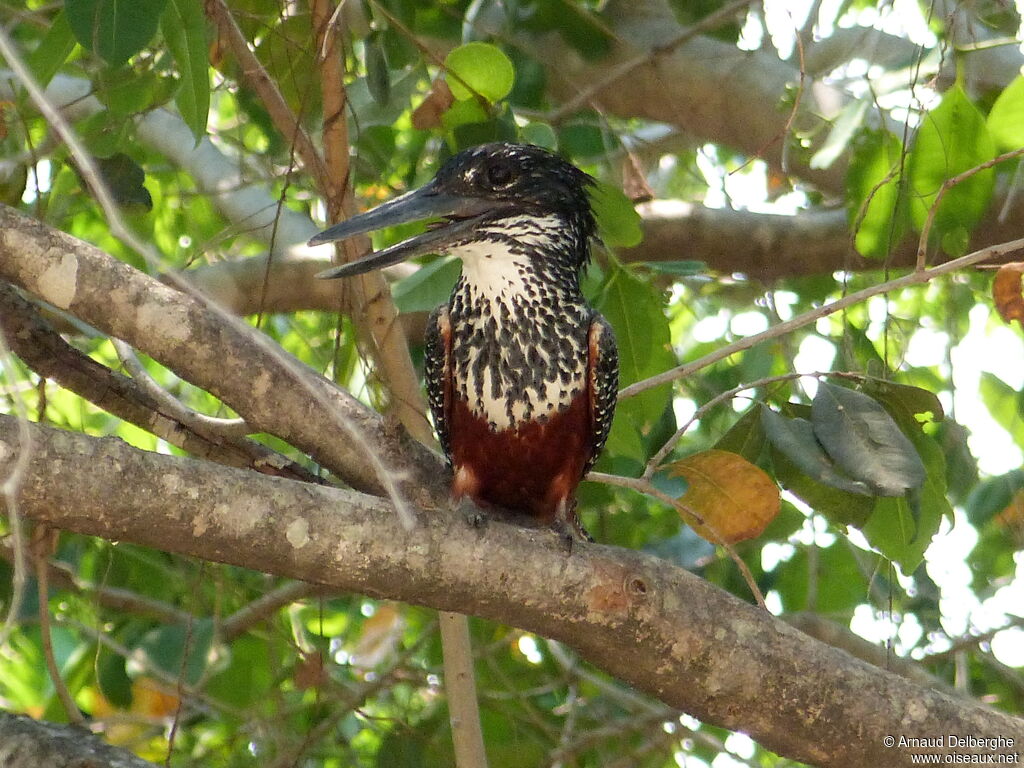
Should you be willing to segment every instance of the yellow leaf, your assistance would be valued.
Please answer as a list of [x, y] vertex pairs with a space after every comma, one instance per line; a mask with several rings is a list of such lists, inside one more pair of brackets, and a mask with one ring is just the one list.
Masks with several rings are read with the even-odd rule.
[[[679, 500], [704, 522], [683, 518], [699, 535], [714, 543], [721, 541], [732, 543], [758, 536], [780, 510], [780, 496], [778, 487], [765, 472], [739, 455], [731, 452], [713, 449], [684, 458], [667, 466], [669, 474], [685, 478], [689, 488]], [[707, 528], [718, 534], [717, 539]]]

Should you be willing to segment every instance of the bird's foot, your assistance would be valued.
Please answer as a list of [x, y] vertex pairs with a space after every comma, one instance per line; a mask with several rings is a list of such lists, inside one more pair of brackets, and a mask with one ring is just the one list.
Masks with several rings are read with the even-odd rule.
[[594, 543], [594, 539], [582, 525], [576, 512], [575, 502], [561, 501], [557, 509], [555, 517], [551, 524], [551, 528], [562, 538], [563, 544], [568, 554], [571, 554], [574, 546], [577, 542], [584, 543]]
[[466, 496], [460, 498], [452, 501], [452, 505], [455, 512], [463, 518], [469, 526], [475, 529], [481, 529], [487, 526], [488, 518], [487, 514], [473, 500]]

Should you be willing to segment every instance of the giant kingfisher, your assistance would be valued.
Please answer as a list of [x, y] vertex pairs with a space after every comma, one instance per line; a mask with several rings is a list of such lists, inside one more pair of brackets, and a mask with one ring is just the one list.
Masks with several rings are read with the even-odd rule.
[[452, 499], [526, 516], [574, 538], [589, 538], [576, 517], [575, 489], [599, 456], [610, 430], [617, 394], [618, 362], [614, 333], [606, 320], [587, 304], [580, 290], [580, 275], [590, 259], [590, 241], [597, 231], [587, 190], [595, 180], [548, 150], [527, 144], [492, 143], [464, 150], [447, 160], [428, 184], [331, 227], [312, 238], [309, 245], [319, 245], [406, 222], [435, 219], [425, 232], [319, 275], [328, 279], [352, 276], [430, 252], [460, 257], [463, 270], [447, 304], [436, 308], [426, 324], [425, 365], [429, 403], [440, 442], [452, 472]]

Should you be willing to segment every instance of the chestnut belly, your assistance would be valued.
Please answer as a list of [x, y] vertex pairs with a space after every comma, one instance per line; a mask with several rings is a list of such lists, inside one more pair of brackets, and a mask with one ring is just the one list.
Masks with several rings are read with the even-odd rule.
[[497, 506], [510, 511], [526, 514], [550, 525], [562, 503], [571, 510], [575, 492], [593, 448], [589, 399], [584, 389], [563, 409], [544, 420], [528, 421], [504, 430], [493, 431], [486, 420], [472, 413], [467, 403], [458, 396], [453, 397], [450, 413], [450, 456], [454, 474], [452, 493], [456, 499], [467, 495], [480, 506]]

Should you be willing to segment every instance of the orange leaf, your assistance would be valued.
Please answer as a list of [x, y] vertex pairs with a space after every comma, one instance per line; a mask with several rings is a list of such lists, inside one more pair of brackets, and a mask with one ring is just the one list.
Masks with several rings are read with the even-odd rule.
[[696, 515], [700, 516], [702, 523], [684, 518], [699, 535], [714, 543], [719, 543], [719, 539], [706, 529], [711, 528], [721, 540], [732, 543], [758, 536], [780, 510], [780, 494], [777, 485], [765, 472], [739, 455], [731, 452], [713, 449], [686, 457], [667, 466], [669, 474], [684, 477], [689, 487], [680, 500]]
[[439, 78], [432, 83], [431, 90], [421, 104], [412, 111], [411, 120], [413, 127], [417, 130], [426, 130], [441, 126], [441, 116], [454, 104], [454, 97], [444, 78]]
[[1024, 490], [1019, 490], [1015, 494], [1008, 505], [994, 517], [995, 522], [1007, 531], [1018, 547], [1024, 547]]
[[1024, 262], [1015, 262], [1002, 265], [998, 270], [993, 282], [993, 298], [995, 307], [1004, 321], [1009, 323], [1015, 320], [1024, 324], [1024, 296], [1022, 296], [1021, 275], [1024, 270]]

